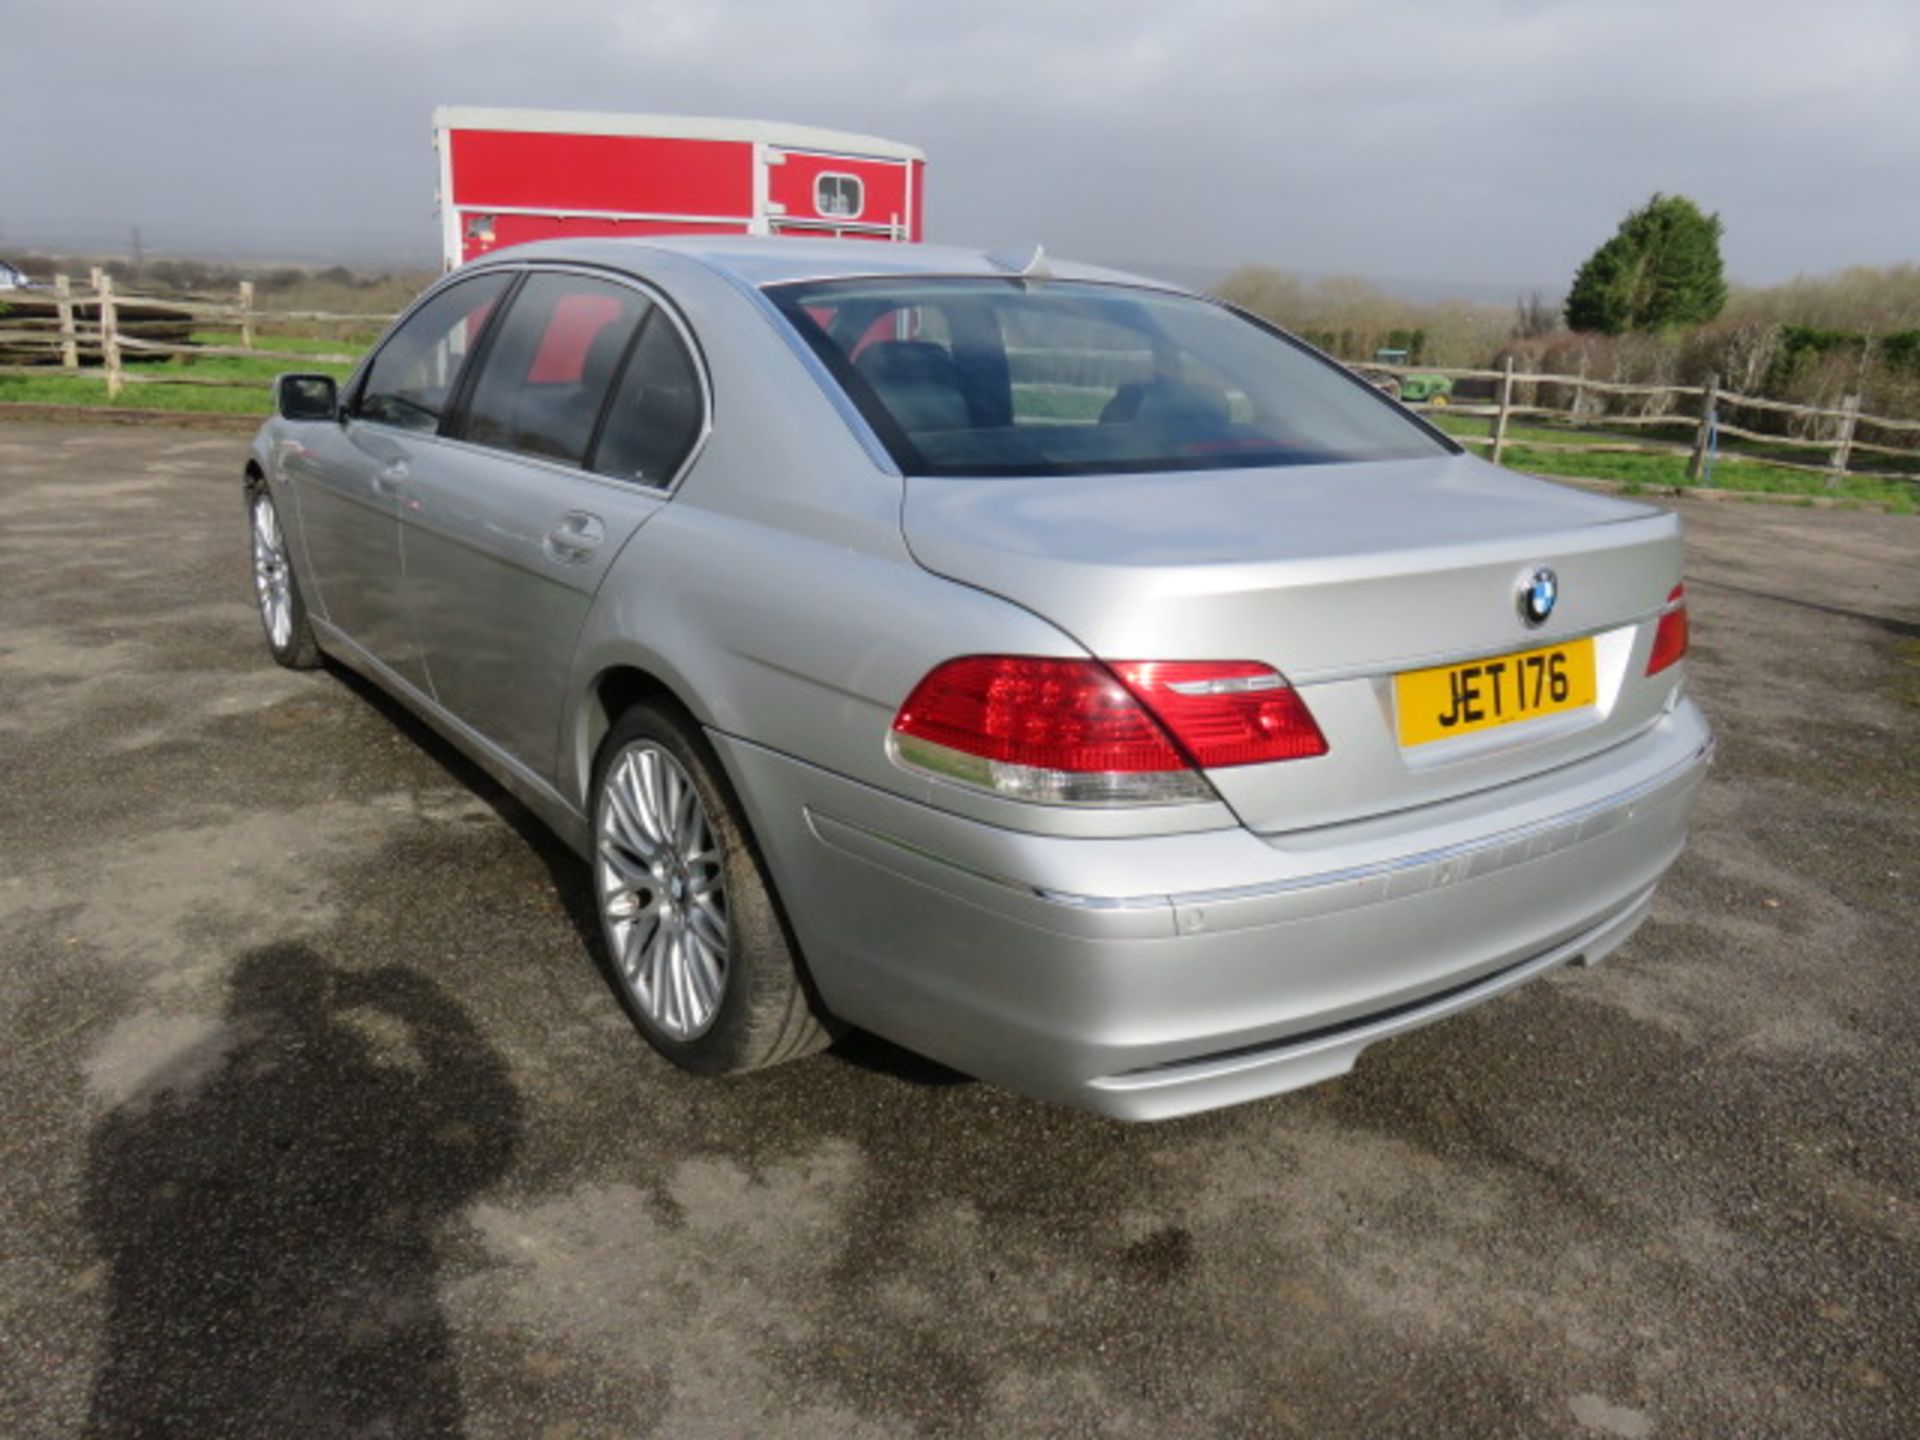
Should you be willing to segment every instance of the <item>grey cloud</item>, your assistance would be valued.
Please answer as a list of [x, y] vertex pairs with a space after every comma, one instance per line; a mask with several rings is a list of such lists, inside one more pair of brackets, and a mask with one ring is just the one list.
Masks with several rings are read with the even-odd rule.
[[1656, 189], [1687, 192], [1726, 218], [1730, 266], [1747, 279], [1914, 258], [1920, 213], [1913, 172], [1920, 145], [1920, 12], [1907, 0], [1845, 0], [1818, 8], [1769, 0], [1448, 0], [1297, 0], [1293, 3], [894, 3], [450, 0], [287, 7], [218, 0], [15, 0], [9, 20], [0, 245], [62, 239], [114, 244], [137, 222], [154, 248], [364, 258], [434, 253], [429, 111], [445, 102], [766, 116], [910, 139], [930, 152], [929, 217], [934, 237], [970, 241], [1039, 237], [1060, 253], [1217, 266], [1252, 258], [1301, 269], [1556, 285], [1629, 207]]

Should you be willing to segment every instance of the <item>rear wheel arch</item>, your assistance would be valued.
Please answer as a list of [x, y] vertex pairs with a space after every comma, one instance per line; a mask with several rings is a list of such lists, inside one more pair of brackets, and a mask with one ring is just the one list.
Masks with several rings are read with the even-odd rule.
[[590, 799], [593, 768], [603, 742], [623, 714], [641, 704], [655, 704], [674, 712], [697, 729], [704, 729], [704, 720], [683, 697], [678, 688], [649, 667], [633, 661], [621, 661], [604, 666], [587, 685], [576, 707], [576, 719], [571, 728], [570, 762], [571, 777], [582, 800]]
[[610, 666], [600, 672], [590, 687], [587, 745], [588, 751], [595, 751], [619, 715], [634, 705], [648, 701], [665, 700], [684, 712], [688, 708], [665, 681], [640, 665], [622, 663]]

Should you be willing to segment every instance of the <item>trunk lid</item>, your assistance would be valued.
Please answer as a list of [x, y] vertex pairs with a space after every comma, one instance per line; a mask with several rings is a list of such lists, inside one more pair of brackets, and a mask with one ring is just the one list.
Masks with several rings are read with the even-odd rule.
[[[1249, 828], [1271, 833], [1388, 813], [1521, 779], [1614, 745], [1659, 718], [1684, 667], [1644, 677], [1655, 615], [1680, 576], [1680, 524], [1671, 513], [1511, 473], [1465, 455], [1414, 461], [1157, 474], [1020, 479], [908, 478], [902, 516], [907, 543], [923, 567], [1032, 609], [1100, 658], [1115, 660], [1258, 660], [1274, 666], [1298, 688], [1330, 742], [1329, 754], [1313, 759], [1211, 770], [1208, 777]], [[1594, 637], [1595, 701], [1577, 711], [1523, 721], [1436, 744], [1402, 747], [1396, 725], [1396, 673], [1534, 649], [1584, 636]], [[1558, 574], [1558, 602], [1546, 624], [1529, 628], [1517, 605], [1522, 579], [1543, 564]]]

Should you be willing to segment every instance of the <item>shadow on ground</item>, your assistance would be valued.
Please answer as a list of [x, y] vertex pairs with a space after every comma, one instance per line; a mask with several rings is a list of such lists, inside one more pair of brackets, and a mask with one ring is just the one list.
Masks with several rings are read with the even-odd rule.
[[443, 1220], [505, 1172], [520, 1143], [520, 1103], [501, 1060], [438, 985], [405, 968], [349, 973], [302, 945], [275, 945], [246, 953], [233, 971], [216, 1061], [181, 1066], [102, 1121], [90, 1140], [85, 1217], [111, 1267], [108, 1329], [86, 1428], [91, 1436], [350, 1433], [400, 1436], [459, 1433], [464, 1419], [447, 1325], [437, 1299], [436, 1233]]

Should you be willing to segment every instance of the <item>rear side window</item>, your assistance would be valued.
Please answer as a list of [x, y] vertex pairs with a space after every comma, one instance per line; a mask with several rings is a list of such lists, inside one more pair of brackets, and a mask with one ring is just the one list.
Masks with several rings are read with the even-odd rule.
[[418, 310], [387, 340], [374, 358], [352, 413], [363, 419], [429, 433], [438, 428], [461, 374], [511, 277], [497, 273], [460, 282], [439, 293]]
[[700, 436], [704, 420], [703, 400], [696, 364], [673, 323], [657, 308], [648, 320], [615, 393], [591, 467], [599, 473], [655, 486], [669, 484]]
[[460, 437], [472, 442], [567, 464], [580, 464], [585, 458], [608, 393], [634, 335], [651, 306], [642, 295], [626, 287], [572, 274], [534, 273], [515, 298], [487, 352], [467, 405]]
[[1451, 445], [1349, 374], [1279, 334], [1208, 300], [1145, 288], [1074, 281], [944, 277], [824, 281], [774, 287], [767, 294], [822, 359], [906, 474], [949, 476], [1028, 476], [1283, 466], [1417, 458], [1450, 453]]

